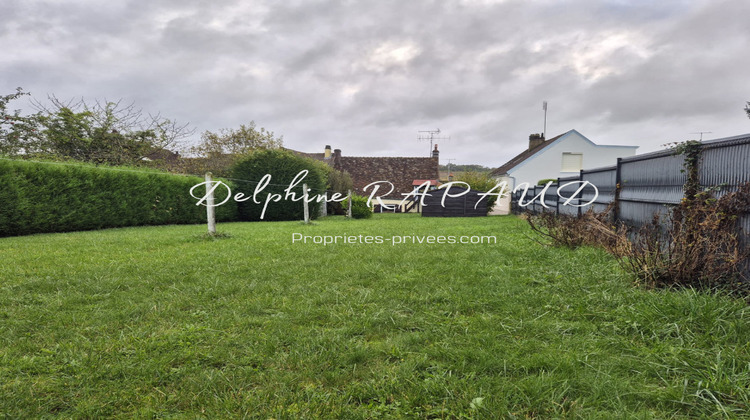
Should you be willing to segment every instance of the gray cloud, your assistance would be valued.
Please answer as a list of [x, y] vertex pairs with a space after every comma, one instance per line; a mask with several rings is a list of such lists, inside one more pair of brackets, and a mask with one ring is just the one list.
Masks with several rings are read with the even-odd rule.
[[574, 0], [563, 2], [541, 2], [476, 0], [363, 2], [326, 0], [286, 2], [258, 1], [179, 1], [103, 3], [85, 0], [67, 2], [7, 0], [0, 28], [4, 59], [0, 64], [0, 88], [7, 94], [20, 85], [42, 100], [46, 95], [133, 100], [144, 110], [191, 122], [199, 131], [234, 127], [252, 120], [284, 137], [287, 147], [316, 152], [328, 143], [351, 155], [426, 155], [428, 145], [417, 141], [417, 131], [439, 127], [452, 140], [441, 142], [442, 158], [497, 167], [522, 149], [529, 133], [542, 131], [541, 101], [549, 100], [549, 136], [575, 128], [596, 142], [634, 144], [649, 152], [667, 141], [691, 139], [691, 131], [708, 130], [718, 137], [750, 132], [750, 122], [741, 110], [750, 93], [745, 76], [750, 65], [750, 29], [745, 22], [750, 10], [747, 2], [698, 0], [666, 1]]

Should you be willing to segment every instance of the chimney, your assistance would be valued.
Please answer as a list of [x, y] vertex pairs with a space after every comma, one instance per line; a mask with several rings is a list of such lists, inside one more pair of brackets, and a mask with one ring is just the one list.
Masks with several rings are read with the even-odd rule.
[[531, 134], [529, 137], [529, 145], [528, 149], [530, 150], [535, 148], [540, 145], [545, 141], [544, 135], [536, 133], [535, 134]]
[[341, 158], [341, 149], [334, 149], [333, 155], [335, 159], [337, 159]]
[[326, 159], [330, 159], [331, 157], [331, 147], [330, 145], [326, 145], [324, 151], [324, 158]]
[[432, 152], [432, 158], [439, 159], [439, 155], [438, 146], [437, 144], [434, 145], [434, 149]]

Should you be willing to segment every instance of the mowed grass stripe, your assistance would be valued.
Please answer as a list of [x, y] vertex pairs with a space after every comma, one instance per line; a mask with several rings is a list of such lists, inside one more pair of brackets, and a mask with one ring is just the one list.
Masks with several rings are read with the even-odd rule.
[[[750, 321], [744, 301], [687, 291], [651, 291], [635, 288], [608, 255], [597, 249], [566, 250], [543, 247], [532, 240], [524, 222], [514, 217], [437, 219], [408, 215], [377, 215], [371, 220], [322, 219], [309, 226], [296, 222], [222, 224], [218, 228], [232, 237], [216, 240], [202, 238], [206, 226], [170, 226], [0, 238], [0, 414], [16, 417], [59, 416], [63, 417], [352, 418], [546, 418], [553, 417], [616, 418], [687, 418], [705, 416], [743, 417], [748, 408]], [[498, 244], [351, 244], [323, 245], [292, 243], [292, 235], [497, 235]]]

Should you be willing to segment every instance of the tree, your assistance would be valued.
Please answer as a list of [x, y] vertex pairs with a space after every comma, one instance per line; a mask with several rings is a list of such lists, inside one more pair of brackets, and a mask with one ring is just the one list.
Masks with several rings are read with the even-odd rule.
[[15, 93], [0, 97], [0, 154], [18, 157], [50, 157], [119, 165], [140, 163], [146, 155], [153, 151], [173, 147], [178, 140], [192, 134], [193, 130], [188, 129], [188, 124], [180, 124], [157, 115], [146, 115], [132, 104], [123, 106], [121, 102], [96, 102], [89, 104], [82, 100], [64, 102], [53, 96], [49, 96], [49, 104], [31, 100], [37, 113], [22, 117], [20, 110], [8, 111], [9, 102], [30, 94], [18, 87]]
[[38, 129], [39, 127], [38, 115], [22, 116], [21, 111], [17, 109], [12, 111], [8, 110], [9, 103], [23, 96], [29, 95], [29, 93], [24, 91], [19, 87], [16, 92], [5, 96], [0, 96], [0, 155], [4, 155], [13, 156], [34, 151], [34, 144], [38, 143], [39, 135]]
[[276, 137], [273, 132], [269, 131], [262, 127], [258, 129], [253, 121], [246, 125], [242, 125], [237, 129], [221, 129], [217, 132], [205, 131], [201, 137], [201, 143], [188, 149], [187, 153], [195, 158], [183, 159], [180, 163], [182, 172], [198, 174], [210, 171], [219, 176], [228, 176], [231, 167], [244, 156], [256, 150], [272, 149], [281, 148], [283, 141], [283, 136]]
[[749, 119], [750, 117], [750, 102], [746, 102], [746, 107], [744, 109]]
[[213, 155], [227, 154], [232, 155], [242, 155], [257, 149], [271, 149], [281, 147], [283, 142], [283, 136], [275, 137], [273, 132], [269, 131], [262, 127], [259, 130], [253, 120], [247, 125], [242, 125], [237, 129], [222, 129], [217, 133], [206, 131], [202, 134], [200, 144], [190, 149], [193, 154], [202, 157], [209, 157]]
[[37, 101], [33, 103], [38, 111], [38, 121], [42, 128], [38, 143], [34, 149], [34, 153], [97, 163], [105, 163], [117, 165], [128, 164], [138, 164], [152, 151], [174, 147], [179, 139], [189, 136], [194, 130], [188, 129], [188, 124], [180, 124], [157, 115], [144, 115], [142, 110], [135, 108], [134, 104], [122, 105], [121, 101], [115, 102], [95, 102], [91, 105], [82, 100], [64, 102], [50, 95], [48, 106]]

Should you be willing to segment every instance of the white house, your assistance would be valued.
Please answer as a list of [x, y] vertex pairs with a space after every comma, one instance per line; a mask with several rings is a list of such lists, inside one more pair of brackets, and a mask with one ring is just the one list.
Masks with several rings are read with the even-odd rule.
[[[528, 182], [530, 186], [536, 185], [539, 180], [545, 179], [574, 176], [584, 169], [590, 169], [614, 165], [619, 157], [634, 156], [638, 146], [597, 145], [576, 130], [571, 130], [546, 141], [542, 135], [532, 134], [529, 138], [529, 144], [527, 149], [503, 165], [491, 172], [491, 176], [500, 181], [505, 181], [511, 190], [522, 183]], [[508, 214], [510, 210], [510, 196], [498, 201], [493, 214]]]

